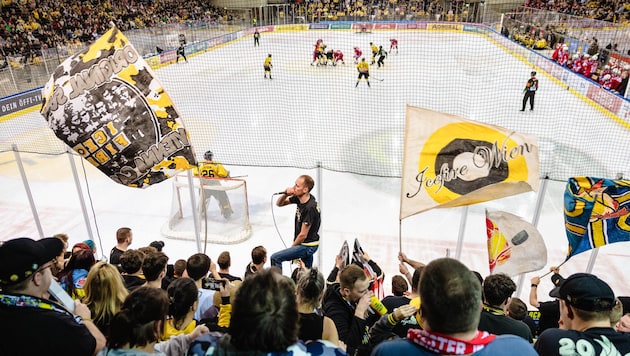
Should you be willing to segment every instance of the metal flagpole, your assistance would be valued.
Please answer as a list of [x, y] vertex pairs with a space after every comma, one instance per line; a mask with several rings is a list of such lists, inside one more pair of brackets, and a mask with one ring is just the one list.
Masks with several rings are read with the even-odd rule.
[[469, 211], [468, 206], [464, 206], [462, 210], [462, 215], [460, 221], [460, 227], [458, 237], [457, 245], [455, 253], [455, 259], [460, 260], [462, 250], [464, 234], [467, 221], [468, 209]]
[[[541, 181], [540, 188], [537, 197], [534, 214], [532, 218], [532, 226], [537, 227], [541, 211], [542, 205], [543, 204], [548, 183], [548, 176], [546, 175]], [[520, 295], [521, 291], [523, 288], [524, 279], [525, 275], [521, 273], [518, 278], [516, 295]]]

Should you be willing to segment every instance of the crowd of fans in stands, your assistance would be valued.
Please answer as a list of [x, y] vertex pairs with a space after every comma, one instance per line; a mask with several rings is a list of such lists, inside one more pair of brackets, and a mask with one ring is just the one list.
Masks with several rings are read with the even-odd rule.
[[[24, 54], [28, 57], [36, 56], [41, 49], [52, 48], [60, 44], [82, 43], [89, 42], [103, 33], [114, 23], [120, 29], [124, 31], [132, 29], [159, 26], [165, 24], [189, 21], [204, 21], [209, 23], [233, 21], [235, 14], [222, 8], [216, 8], [201, 0], [185, 1], [139, 1], [129, 0], [117, 2], [109, 2], [101, 0], [86, 0], [67, 3], [60, 3], [48, 0], [40, 1], [25, 1], [5, 0], [1, 9], [0, 30], [0, 45], [5, 55], [17, 55]], [[415, 15], [421, 18], [438, 14], [440, 20], [453, 21], [469, 21], [468, 8], [458, 2], [451, 2], [449, 9], [444, 7], [441, 1], [421, 1], [417, 0], [401, 1], [384, 0], [371, 2], [330, 0], [308, 1], [299, 0], [291, 4], [291, 12], [298, 14], [305, 14], [309, 20], [337, 20], [369, 17], [376, 20], [383, 19], [403, 20]], [[620, 0], [581, 1], [526, 0], [524, 6], [601, 20], [622, 23], [630, 23], [630, 5]], [[536, 36], [532, 40], [536, 42], [545, 36]], [[548, 45], [553, 48], [553, 43]]]
[[58, 45], [89, 42], [104, 33], [113, 23], [120, 29], [124, 31], [133, 29], [160, 26], [165, 24], [178, 23], [189, 21], [203, 21], [211, 23], [233, 20], [232, 14], [224, 9], [211, 6], [208, 2], [199, 0], [185, 1], [137, 1], [131, 0], [119, 1], [87, 0], [68, 2], [62, 2], [46, 0], [38, 1], [25, 1], [5, 0], [1, 9], [0, 30], [0, 47], [5, 55], [19, 55], [24, 54], [28, 57], [36, 56], [44, 48], [54, 48]]
[[588, 1], [570, 0], [525, 0], [523, 5], [527, 7], [576, 16], [580, 17], [624, 24], [630, 23], [630, 3], [623, 0], [592, 0]]
[[[76, 244], [68, 251], [67, 235], [61, 234], [37, 241], [27, 238], [11, 239], [0, 245], [0, 317], [8, 322], [0, 323], [0, 353], [34, 355], [45, 353], [59, 354], [72, 349], [72, 355], [192, 355], [235, 354], [383, 355], [400, 354], [440, 355], [466, 354], [483, 355], [561, 355], [564, 349], [587, 347], [599, 353], [602, 349], [621, 354], [630, 352], [630, 330], [629, 297], [617, 297], [607, 283], [591, 274], [577, 273], [565, 279], [557, 267], [552, 267], [554, 288], [548, 294], [554, 301], [542, 302], [538, 299], [539, 277], [532, 277], [529, 303], [539, 310], [538, 323], [529, 316], [525, 302], [512, 296], [516, 289], [516, 283], [506, 274], [492, 274], [484, 278], [455, 259], [441, 258], [425, 264], [399, 253], [397, 263], [401, 274], [392, 278], [391, 295], [377, 299], [379, 282], [383, 277], [381, 269], [364, 251], [355, 249], [352, 260], [339, 254], [326, 282], [316, 266], [310, 270], [300, 263], [289, 278], [276, 267], [266, 268], [268, 254], [262, 245], [254, 248], [243, 276], [232, 274], [230, 252], [221, 252], [216, 261], [199, 252], [171, 264], [161, 240], [137, 249], [132, 249], [133, 233], [128, 227], [117, 230], [117, 243], [110, 253], [110, 262], [94, 262], [95, 247], [91, 240]], [[58, 280], [75, 301], [67, 310], [51, 298], [53, 280]], [[24, 341], [35, 336], [38, 342]]]

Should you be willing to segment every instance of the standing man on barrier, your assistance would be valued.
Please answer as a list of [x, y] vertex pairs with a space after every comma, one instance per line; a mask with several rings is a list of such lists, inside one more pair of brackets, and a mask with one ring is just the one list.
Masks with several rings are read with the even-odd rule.
[[[196, 173], [202, 178], [225, 178], [229, 177], [229, 172], [221, 163], [213, 161], [213, 151], [207, 151], [204, 155], [205, 161], [201, 162]], [[207, 206], [211, 197], [214, 197], [218, 202], [222, 215], [225, 219], [229, 219], [232, 215], [233, 211], [231, 208], [230, 202], [226, 192], [218, 189], [214, 190], [204, 190], [204, 195], [209, 194], [205, 198], [202, 207], [202, 211], [206, 212]], [[201, 182], [206, 185], [221, 185], [218, 181], [208, 179]]]
[[302, 259], [306, 267], [310, 269], [313, 263], [313, 254], [317, 251], [319, 244], [319, 236], [318, 232], [321, 222], [320, 209], [315, 197], [310, 194], [314, 186], [313, 178], [307, 175], [302, 175], [296, 179], [294, 186], [286, 188], [275, 204], [280, 207], [295, 203], [297, 206], [295, 217], [294, 239], [291, 247], [274, 253], [271, 257], [271, 265], [282, 269], [282, 262], [297, 259]]

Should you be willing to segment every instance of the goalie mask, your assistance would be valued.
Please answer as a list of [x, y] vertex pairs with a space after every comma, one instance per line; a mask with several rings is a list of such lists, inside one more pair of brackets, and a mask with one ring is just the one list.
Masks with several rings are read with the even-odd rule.
[[208, 161], [212, 161], [213, 156], [213, 152], [209, 150], [204, 153], [204, 159]]

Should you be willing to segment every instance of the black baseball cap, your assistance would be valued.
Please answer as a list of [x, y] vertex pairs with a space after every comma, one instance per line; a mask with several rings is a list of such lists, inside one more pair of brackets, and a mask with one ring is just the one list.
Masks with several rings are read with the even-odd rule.
[[576, 308], [587, 311], [611, 311], [615, 303], [615, 297], [614, 293], [608, 284], [594, 275], [586, 273], [576, 273], [567, 278], [561, 286], [559, 292], [559, 298], [566, 301], [567, 303]]
[[560, 274], [555, 273], [551, 276], [551, 280], [555, 287], [549, 292], [549, 296], [555, 298], [559, 298], [559, 291], [562, 284], [565, 280]]
[[49, 238], [45, 238], [38, 240], [34, 240], [30, 238], [23, 237], [5, 241], [0, 247], [0, 285], [5, 286], [14, 285], [27, 279], [42, 266], [56, 258], [61, 253], [64, 248], [64, 242], [57, 237]]

